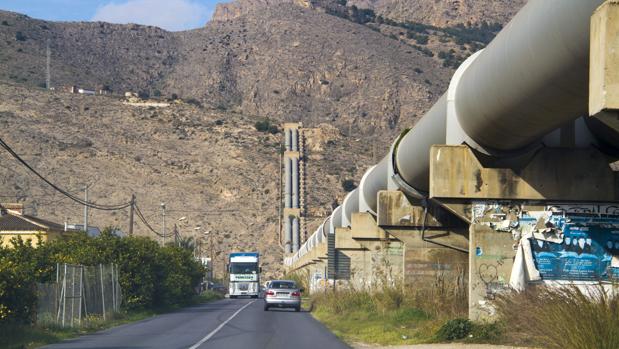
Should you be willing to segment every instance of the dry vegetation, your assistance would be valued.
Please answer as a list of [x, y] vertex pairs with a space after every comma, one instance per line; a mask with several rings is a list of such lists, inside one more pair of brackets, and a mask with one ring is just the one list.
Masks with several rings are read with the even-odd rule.
[[548, 288], [542, 287], [529, 289], [525, 292], [502, 295], [496, 302], [500, 320], [506, 330], [505, 334], [506, 340], [552, 349], [604, 349], [619, 348], [619, 298], [607, 294], [601, 286], [591, 288], [590, 291], [582, 291], [576, 287], [554, 288]]
[[408, 344], [440, 342], [489, 343], [552, 349], [608, 349], [619, 348], [619, 298], [610, 296], [599, 287], [585, 293], [576, 287], [554, 288], [541, 287], [530, 289], [525, 292], [502, 294], [495, 302], [498, 316], [495, 322], [472, 322], [467, 319], [467, 301], [463, 293], [454, 294], [451, 287], [441, 292], [440, 288], [426, 289], [403, 287], [370, 290], [343, 289], [335, 292], [331, 291], [312, 297], [314, 316], [325, 323], [336, 334], [349, 342], [360, 342], [382, 344]]

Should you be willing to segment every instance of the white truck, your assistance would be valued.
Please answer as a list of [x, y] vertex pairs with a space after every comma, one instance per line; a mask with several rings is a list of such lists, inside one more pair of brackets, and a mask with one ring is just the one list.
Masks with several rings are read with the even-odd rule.
[[260, 291], [260, 273], [261, 269], [259, 265], [259, 252], [242, 252], [238, 253], [230, 253], [229, 256], [228, 270], [229, 274], [229, 298], [236, 298], [239, 296], [249, 296], [252, 298], [258, 298]]

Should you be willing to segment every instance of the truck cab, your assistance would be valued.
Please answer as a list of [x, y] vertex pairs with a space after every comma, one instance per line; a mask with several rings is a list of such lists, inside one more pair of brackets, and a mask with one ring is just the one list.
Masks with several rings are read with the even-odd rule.
[[242, 252], [238, 253], [231, 253], [229, 256], [228, 270], [229, 276], [229, 298], [236, 298], [240, 296], [248, 296], [254, 298], [258, 298], [260, 291], [260, 273], [261, 269], [259, 265], [259, 253], [255, 252]]

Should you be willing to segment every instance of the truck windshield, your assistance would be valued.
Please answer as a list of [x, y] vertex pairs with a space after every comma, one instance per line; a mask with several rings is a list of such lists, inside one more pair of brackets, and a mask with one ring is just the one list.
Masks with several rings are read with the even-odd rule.
[[233, 274], [248, 274], [257, 273], [258, 271], [258, 267], [257, 263], [231, 263], [230, 266], [230, 273]]

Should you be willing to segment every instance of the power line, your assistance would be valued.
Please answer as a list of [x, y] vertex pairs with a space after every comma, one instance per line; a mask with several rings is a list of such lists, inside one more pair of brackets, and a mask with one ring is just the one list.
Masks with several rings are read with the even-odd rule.
[[115, 210], [120, 210], [128, 207], [132, 205], [132, 202], [125, 203], [116, 205], [104, 205], [86, 201], [81, 199], [66, 191], [62, 189], [50, 181], [38, 172], [32, 167], [24, 160], [5, 142], [0, 137], [0, 147], [3, 148], [19, 162], [38, 177], [54, 189], [72, 200], [82, 205], [87, 206], [94, 209], [110, 211]]
[[149, 230], [155, 234], [160, 237], [170, 237], [175, 234], [172, 233], [170, 234], [164, 234], [160, 233], [153, 228], [148, 222], [145, 218], [142, 212], [137, 204], [134, 204], [135, 213], [136, 215], [140, 220]]
[[170, 210], [166, 210], [166, 212], [172, 212], [193, 213], [216, 214], [229, 213], [234, 213], [242, 211], [245, 212], [251, 212], [264, 211], [264, 209], [256, 208], [257, 209], [252, 209], [246, 208], [248, 209], [237, 210], [239, 209], [224, 209], [202, 210], [186, 210], [182, 209]]
[[[94, 209], [110, 211], [124, 209], [128, 207], [133, 206], [135, 213], [139, 219], [151, 232], [160, 237], [169, 237], [174, 236], [179, 233], [175, 231], [168, 234], [158, 232], [151, 226], [139, 207], [132, 198], [131, 202], [115, 205], [103, 205], [81, 199], [73, 194], [64, 190], [53, 183], [37, 171], [24, 160], [0, 137], [0, 147], [4, 148], [8, 153], [31, 172], [55, 190], [66, 197], [80, 204]], [[203, 210], [196, 210], [192, 212], [200, 212], [206, 214], [219, 214], [237, 212], [234, 210], [213, 210], [209, 211]], [[172, 210], [179, 212], [189, 212], [184, 210]], [[95, 184], [99, 180], [95, 180], [95, 182], [90, 184], [89, 187]], [[9, 168], [8, 169], [14, 172], [16, 172]], [[258, 211], [257, 210], [248, 210], [251, 211]]]

